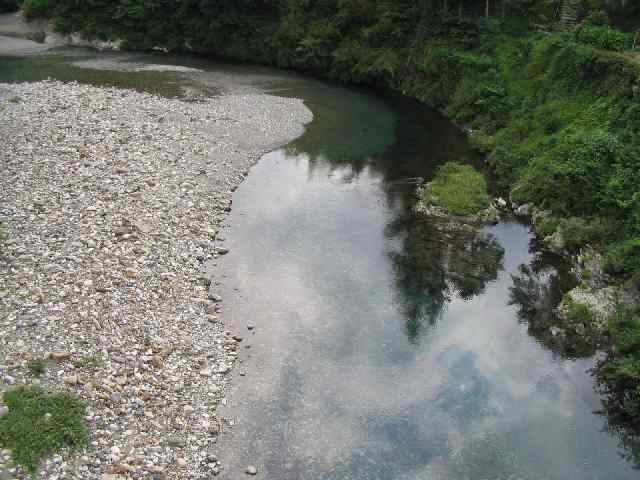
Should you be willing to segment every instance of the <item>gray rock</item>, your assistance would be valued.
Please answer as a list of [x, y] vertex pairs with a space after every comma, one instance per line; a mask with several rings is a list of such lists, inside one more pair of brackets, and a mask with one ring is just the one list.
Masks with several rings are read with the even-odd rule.
[[257, 468], [255, 466], [251, 465], [247, 466], [247, 467], [245, 472], [249, 475], [256, 475], [258, 472]]
[[556, 231], [555, 233], [544, 238], [544, 243], [546, 247], [553, 252], [559, 254], [563, 253], [565, 249], [565, 242], [563, 237], [560, 231]]
[[186, 447], [186, 441], [181, 437], [175, 436], [171, 436], [167, 438], [167, 444], [171, 447], [178, 448], [182, 448]]
[[517, 207], [514, 212], [516, 216], [523, 217], [528, 217], [531, 215], [532, 211], [532, 205], [530, 204], [524, 204]]

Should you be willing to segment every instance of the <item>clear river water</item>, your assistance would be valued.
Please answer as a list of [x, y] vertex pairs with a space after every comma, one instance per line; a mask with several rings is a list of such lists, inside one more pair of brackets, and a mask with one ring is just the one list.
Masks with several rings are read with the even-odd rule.
[[[560, 260], [539, 250], [528, 225], [511, 218], [479, 230], [451, 231], [435, 221], [416, 217], [411, 210], [416, 181], [430, 178], [438, 165], [450, 160], [468, 161], [482, 169], [482, 161], [470, 151], [464, 135], [441, 115], [407, 100], [380, 96], [266, 68], [219, 64], [196, 58], [133, 54], [99, 54], [86, 50], [57, 50], [41, 56], [0, 58], [0, 82], [52, 78], [136, 88], [175, 97], [193, 91], [208, 95], [255, 91], [302, 98], [315, 115], [304, 136], [262, 158], [234, 195], [233, 209], [222, 232], [232, 251], [211, 266], [223, 297], [222, 316], [231, 331], [244, 333], [243, 347], [221, 415], [228, 423], [219, 443], [224, 470], [218, 478], [243, 479], [246, 465], [257, 465], [259, 478], [285, 480], [309, 479], [428, 480], [620, 480], [640, 478], [629, 439], [608, 418], [590, 371], [598, 358], [595, 351], [563, 335], [552, 315], [527, 316], [524, 305], [533, 291], [551, 308], [572, 282]], [[161, 64], [164, 68], [137, 68]]]

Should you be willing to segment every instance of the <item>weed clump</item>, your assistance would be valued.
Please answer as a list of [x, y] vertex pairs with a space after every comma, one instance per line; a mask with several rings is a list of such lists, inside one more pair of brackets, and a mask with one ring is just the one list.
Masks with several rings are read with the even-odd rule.
[[444, 208], [450, 213], [456, 215], [473, 215], [489, 207], [490, 203], [486, 181], [482, 174], [469, 165], [452, 162], [448, 162], [439, 168], [433, 181], [421, 188], [420, 193], [421, 201], [424, 206], [435, 206]]
[[20, 386], [4, 392], [3, 400], [9, 411], [0, 418], [0, 447], [11, 450], [12, 460], [30, 474], [35, 473], [39, 463], [44, 456], [61, 450], [66, 447], [74, 449], [82, 447], [87, 443], [88, 433], [83, 421], [86, 407], [82, 401], [68, 393], [48, 392], [38, 386]]

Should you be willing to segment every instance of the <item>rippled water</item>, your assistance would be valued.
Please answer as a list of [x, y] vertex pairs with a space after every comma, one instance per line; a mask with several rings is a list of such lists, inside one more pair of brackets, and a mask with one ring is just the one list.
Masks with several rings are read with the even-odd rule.
[[528, 227], [512, 220], [480, 230], [450, 230], [435, 222], [413, 217], [410, 207], [417, 178], [430, 178], [437, 165], [456, 158], [482, 167], [457, 129], [436, 113], [404, 100], [388, 99], [265, 68], [221, 65], [195, 58], [121, 54], [100, 55], [86, 50], [61, 50], [45, 56], [0, 58], [0, 81], [35, 80], [48, 77], [133, 88], [187, 98], [230, 92], [264, 91], [303, 98], [316, 117], [303, 137], [261, 159], [235, 195], [233, 211], [224, 234], [232, 251], [212, 267], [223, 281], [224, 315], [230, 329], [246, 335], [224, 414], [236, 426], [224, 430], [220, 455], [225, 467], [219, 478], [240, 479], [247, 464], [256, 464], [261, 479], [473, 479], [574, 480], [639, 478], [628, 441], [609, 424], [589, 371], [595, 361], [593, 348], [561, 335], [551, 315], [528, 315], [530, 301], [551, 309], [569, 283], [557, 259], [539, 253]]

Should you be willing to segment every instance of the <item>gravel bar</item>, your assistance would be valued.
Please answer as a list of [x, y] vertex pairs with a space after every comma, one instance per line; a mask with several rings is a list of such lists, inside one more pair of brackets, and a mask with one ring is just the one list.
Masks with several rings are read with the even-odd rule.
[[[86, 451], [56, 455], [42, 462], [40, 479], [211, 479], [223, 468], [216, 457], [220, 421], [215, 409], [222, 400], [239, 343], [217, 316], [219, 297], [204, 273], [204, 263], [233, 248], [216, 239], [217, 230], [231, 206], [232, 193], [260, 155], [299, 136], [313, 117], [302, 101], [265, 95], [232, 95], [191, 102], [120, 89], [48, 81], [36, 83], [0, 84], [0, 134], [2, 170], [0, 177], [0, 219], [4, 232], [0, 247], [0, 389], [27, 383], [74, 392], [87, 402], [91, 441]], [[0, 452], [0, 478], [30, 478], [8, 461], [9, 452]], [[28, 371], [29, 360], [49, 358], [48, 370], [38, 379]]]

